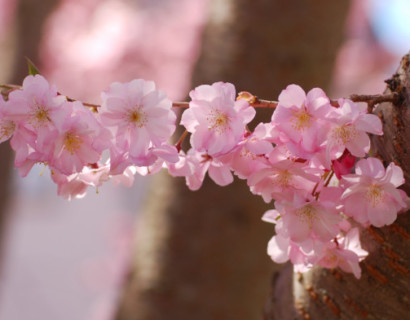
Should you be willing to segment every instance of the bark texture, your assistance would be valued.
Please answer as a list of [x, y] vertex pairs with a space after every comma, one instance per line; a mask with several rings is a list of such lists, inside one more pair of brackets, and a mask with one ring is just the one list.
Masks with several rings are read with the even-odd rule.
[[[184, 320], [224, 320], [229, 319], [242, 320], [261, 319], [270, 281], [270, 275], [275, 267], [266, 254], [267, 241], [273, 234], [273, 226], [261, 222], [260, 218], [267, 207], [260, 198], [252, 195], [244, 181], [237, 181], [231, 186], [222, 188], [207, 179], [200, 191], [190, 192], [182, 179], [172, 179], [164, 175], [156, 176], [137, 233], [134, 267], [127, 282], [116, 320], [159, 319]], [[202, 51], [194, 76], [194, 85], [219, 81], [228, 81], [235, 84], [238, 91], [245, 90], [262, 97], [273, 98], [290, 82], [299, 83], [307, 89], [316, 86], [326, 87], [329, 82], [336, 51], [342, 38], [343, 24], [349, 1], [247, 0], [212, 0], [210, 19], [205, 31]], [[272, 112], [266, 112], [263, 119], [268, 120]]]
[[[408, 212], [400, 215], [395, 224], [382, 228], [375, 228], [371, 227], [362, 231], [361, 238], [363, 247], [369, 251], [369, 255], [361, 265], [363, 273], [360, 280], [356, 280], [353, 275], [344, 273], [340, 271], [330, 271], [325, 269], [317, 268], [303, 275], [281, 275], [288, 284], [293, 284], [293, 293], [289, 290], [285, 290], [285, 294], [277, 295], [277, 289], [273, 288], [273, 293], [269, 302], [270, 306], [266, 313], [266, 319], [272, 320], [303, 319], [343, 319], [394, 320], [409, 319], [410, 315], [410, 216]], [[401, 166], [405, 174], [406, 183], [403, 188], [406, 192], [410, 192], [410, 153], [410, 124], [410, 56], [406, 55], [402, 60], [397, 73], [390, 79], [386, 81], [388, 85], [385, 93], [396, 92], [401, 96], [400, 102], [396, 105], [389, 103], [383, 103], [374, 111], [382, 120], [384, 128], [384, 135], [380, 137], [373, 137], [373, 144], [376, 154], [387, 164], [392, 161]], [[278, 280], [274, 286], [281, 286]], [[287, 309], [287, 313], [282, 312]]]

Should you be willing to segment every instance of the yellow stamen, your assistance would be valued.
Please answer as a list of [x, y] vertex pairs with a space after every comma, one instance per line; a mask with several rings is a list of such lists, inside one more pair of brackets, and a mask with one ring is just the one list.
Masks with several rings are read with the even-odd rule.
[[295, 129], [299, 131], [303, 131], [305, 128], [309, 128], [312, 124], [312, 117], [305, 108], [302, 108], [302, 110], [295, 111], [293, 112], [293, 116], [291, 120], [292, 126]]
[[292, 180], [293, 175], [287, 170], [281, 170], [276, 173], [275, 177], [272, 182], [272, 183], [277, 184], [279, 184], [282, 189], [284, 189], [291, 186], [293, 178]]
[[366, 194], [366, 200], [372, 204], [373, 208], [377, 205], [382, 201], [383, 201], [384, 196], [384, 192], [382, 188], [378, 185], [374, 184], [372, 185], [371, 185]]
[[312, 224], [315, 219], [317, 218], [316, 215], [316, 209], [310, 204], [308, 204], [296, 210], [295, 212], [298, 217], [302, 222], [307, 223], [308, 223], [310, 229], [312, 228]]
[[215, 129], [215, 131], [221, 134], [231, 127], [229, 127], [229, 124], [230, 120], [228, 116], [224, 113], [223, 113], [218, 110], [212, 110], [208, 116], [207, 119], [210, 124], [209, 130], [214, 129]]
[[68, 134], [67, 132], [64, 138], [64, 148], [72, 155], [80, 148], [82, 143], [83, 143], [83, 139], [80, 137], [70, 132]]
[[342, 144], [345, 144], [350, 142], [354, 140], [357, 136], [357, 131], [355, 126], [351, 125], [345, 125], [337, 128], [333, 130], [332, 134], [332, 138]]
[[140, 107], [137, 106], [137, 107], [129, 111], [126, 117], [129, 123], [134, 125], [140, 128], [142, 128], [147, 122], [146, 116], [145, 112], [142, 111]]
[[49, 115], [49, 111], [47, 107], [34, 101], [34, 107], [32, 112], [31, 113], [31, 118], [30, 122], [33, 126], [38, 127], [42, 126], [49, 122], [51, 122]]

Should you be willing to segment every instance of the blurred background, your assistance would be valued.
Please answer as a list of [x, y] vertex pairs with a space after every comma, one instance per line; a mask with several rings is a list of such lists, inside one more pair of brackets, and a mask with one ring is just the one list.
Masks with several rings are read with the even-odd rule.
[[[99, 104], [100, 93], [114, 81], [126, 82], [138, 77], [153, 81], [173, 100], [183, 100], [194, 85], [222, 80], [234, 82], [238, 90], [247, 90], [267, 99], [276, 99], [278, 93], [290, 82], [302, 84], [307, 90], [315, 86], [325, 87], [331, 97], [347, 96], [353, 93], [381, 93], [385, 87], [383, 81], [393, 73], [401, 56], [410, 50], [410, 2], [406, 0], [358, 0], [329, 5], [325, 12], [316, 11], [314, 1], [304, 6], [296, 1], [192, 0], [44, 0], [0, 0], [0, 83], [21, 83], [26, 73], [25, 55], [32, 59], [51, 83], [56, 84], [60, 92], [73, 98]], [[264, 205], [242, 205], [242, 210], [234, 206], [238, 192], [231, 190], [231, 213], [222, 221], [220, 212], [211, 220], [202, 220], [191, 210], [176, 210], [166, 191], [155, 199], [165, 205], [159, 218], [164, 224], [152, 223], [147, 216], [153, 209], [147, 203], [158, 183], [173, 189], [172, 185], [147, 177], [137, 177], [132, 188], [114, 187], [108, 182], [96, 192], [90, 189], [86, 198], [69, 202], [56, 196], [56, 187], [41, 166], [36, 166], [27, 178], [21, 179], [11, 165], [11, 155], [5, 143], [0, 148], [0, 320], [50, 319], [69, 320], [150, 319], [243, 319], [260, 319], [274, 268], [265, 253], [267, 241], [274, 230], [269, 226], [259, 227]], [[201, 205], [191, 197], [214, 197], [222, 191], [205, 184], [203, 193], [177, 195], [182, 207]], [[319, 31], [308, 35], [304, 19]], [[153, 225], [162, 236], [144, 235]], [[201, 220], [205, 228], [188, 223], [189, 219]], [[211, 256], [222, 246], [221, 255], [213, 263]], [[262, 234], [256, 248], [251, 239], [257, 234]], [[140, 249], [142, 238], [153, 247]], [[209, 207], [204, 215], [210, 217], [216, 209]], [[237, 227], [231, 231], [229, 224], [233, 218]], [[163, 279], [148, 283], [143, 277]], [[328, 21], [325, 29], [316, 20]], [[249, 254], [251, 250], [259, 252], [257, 258]], [[198, 277], [212, 283], [203, 285]], [[175, 262], [175, 269], [164, 267]], [[168, 245], [157, 245], [164, 240]]]

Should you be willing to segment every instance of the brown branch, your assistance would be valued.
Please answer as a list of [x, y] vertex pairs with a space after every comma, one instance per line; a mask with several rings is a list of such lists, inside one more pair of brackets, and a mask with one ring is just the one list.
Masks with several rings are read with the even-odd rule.
[[173, 102], [172, 105], [172, 107], [183, 108], [188, 108], [189, 106], [189, 102]]
[[[384, 102], [390, 102], [394, 104], [398, 104], [400, 100], [400, 96], [398, 93], [394, 92], [393, 93], [387, 94], [366, 95], [352, 94], [348, 99], [352, 100], [354, 102], [364, 102], [368, 104], [369, 108], [369, 113], [372, 110], [375, 105]], [[331, 105], [336, 107], [340, 107], [337, 100], [331, 100]]]
[[387, 94], [369, 95], [364, 95], [352, 94], [350, 97], [351, 100], [355, 102], [365, 102], [369, 103], [376, 104], [384, 102], [390, 102], [394, 104], [395, 104], [399, 101], [400, 97], [400, 95], [399, 94], [394, 92], [394, 93]]
[[178, 141], [175, 145], [176, 149], [177, 147], [178, 153], [181, 149], [181, 146], [184, 140], [188, 134], [188, 132], [186, 129], [183, 134], [181, 136]]
[[[92, 111], [97, 112], [98, 112], [98, 108], [102, 107], [101, 106], [97, 104], [94, 104], [83, 102], [80, 101], [83, 105], [92, 109]], [[72, 102], [78, 101], [78, 100], [72, 98], [66, 97], [67, 99], [67, 101]], [[58, 94], [60, 94], [59, 92]]]
[[253, 107], [260, 108], [273, 108], [273, 109], [277, 107], [278, 103], [277, 101], [270, 101], [257, 98], [256, 98], [255, 102], [249, 104]]
[[[376, 104], [384, 102], [391, 102], [396, 105], [400, 99], [400, 95], [396, 93], [391, 93], [389, 94], [365, 95], [353, 94], [347, 98], [355, 102], [364, 102], [368, 104], [371, 110]], [[277, 101], [272, 101], [261, 99], [246, 92], [239, 93], [239, 99], [243, 99], [247, 100], [252, 107], [259, 108], [271, 108], [273, 109], [277, 107], [278, 103]], [[172, 107], [180, 107], [185, 108], [189, 107], [189, 102], [174, 102]], [[335, 107], [339, 107], [338, 100], [333, 99], [330, 100], [330, 104]]]
[[11, 90], [16, 89], [21, 89], [21, 86], [10, 84], [6, 84], [4, 85], [0, 85], [0, 88]]
[[[367, 103], [369, 108], [369, 113], [376, 104], [384, 102], [390, 102], [394, 104], [398, 104], [400, 100], [400, 95], [394, 92], [389, 94], [365, 95], [353, 94], [347, 99], [349, 99], [355, 102], [363, 102]], [[277, 101], [273, 101], [261, 99], [247, 92], [240, 92], [238, 95], [238, 99], [243, 99], [247, 100], [249, 104], [253, 107], [258, 108], [271, 108], [273, 109], [277, 107], [278, 103]], [[11, 84], [7, 84], [3, 85], [0, 85], [0, 88], [6, 89], [10, 91], [17, 89], [21, 89], [22, 87], [17, 85]], [[182, 108], [189, 108], [189, 102], [173, 102], [171, 107]], [[90, 108], [96, 113], [98, 109], [101, 105], [84, 102], [82, 102], [83, 105]], [[330, 104], [335, 107], [339, 107], [338, 100], [330, 99]], [[78, 101], [78, 100], [71, 98], [67, 97], [67, 100], [71, 102]], [[9, 92], [1, 93], [3, 96], [7, 97]]]

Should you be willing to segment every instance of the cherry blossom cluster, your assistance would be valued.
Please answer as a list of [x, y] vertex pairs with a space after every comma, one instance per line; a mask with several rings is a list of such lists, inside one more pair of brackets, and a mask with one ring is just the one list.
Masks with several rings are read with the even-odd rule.
[[[250, 124], [255, 115], [255, 97], [247, 93], [237, 95], [233, 84], [220, 82], [209, 85], [201, 85], [190, 92], [189, 107], [182, 114], [180, 123], [186, 130], [176, 144], [169, 143], [176, 129], [175, 106], [162, 91], [156, 89], [154, 83], [140, 79], [125, 83], [114, 83], [101, 95], [102, 105], [91, 109], [87, 105], [62, 95], [40, 75], [26, 77], [21, 87], [10, 87], [4, 99], [0, 95], [0, 142], [10, 139], [10, 144], [15, 153], [15, 164], [21, 176], [26, 176], [35, 163], [42, 163], [50, 169], [51, 177], [58, 187], [58, 194], [68, 199], [84, 196], [89, 186], [99, 187], [108, 180], [131, 186], [136, 172], [143, 175], [156, 173], [164, 167], [173, 177], [185, 177], [187, 185], [191, 190], [199, 190], [207, 172], [214, 182], [222, 186], [232, 183], [235, 176], [246, 180], [251, 192], [261, 197], [275, 208], [266, 212], [262, 220], [275, 224], [276, 235], [268, 243], [268, 253], [275, 262], [280, 263], [290, 260], [294, 265], [296, 271], [303, 272], [317, 265], [326, 268], [339, 268], [359, 278], [361, 274], [359, 263], [367, 254], [360, 244], [358, 225], [380, 227], [394, 223], [398, 213], [406, 210], [410, 201], [406, 194], [398, 188], [404, 181], [402, 169], [392, 163], [385, 168], [379, 159], [369, 156], [370, 142], [368, 134], [382, 135], [382, 125], [379, 117], [367, 113], [367, 108], [348, 99], [339, 99], [335, 105], [320, 88], [314, 88], [307, 93], [297, 85], [290, 85], [280, 94], [270, 122], [257, 124], [251, 131]], [[182, 141], [189, 135], [190, 146], [183, 151]]]

